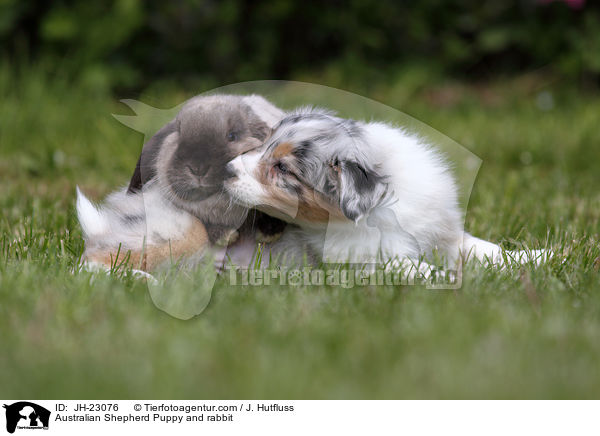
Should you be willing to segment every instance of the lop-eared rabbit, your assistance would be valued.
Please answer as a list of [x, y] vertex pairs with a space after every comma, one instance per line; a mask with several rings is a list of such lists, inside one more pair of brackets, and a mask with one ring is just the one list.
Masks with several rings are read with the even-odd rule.
[[273, 128], [284, 116], [284, 112], [260, 96], [211, 95], [194, 97], [186, 102], [173, 120], [166, 124], [144, 145], [129, 185], [109, 195], [101, 206], [95, 206], [77, 188], [77, 212], [86, 244], [83, 259], [88, 267], [108, 268], [125, 259], [137, 270], [151, 271], [162, 264], [183, 259], [190, 264], [200, 260], [208, 247], [214, 245], [223, 246], [235, 240], [245, 219], [256, 225], [257, 233], [266, 239], [275, 239], [286, 224], [254, 210], [249, 217], [249, 209], [233, 202], [223, 187], [226, 164], [238, 155], [261, 146]]

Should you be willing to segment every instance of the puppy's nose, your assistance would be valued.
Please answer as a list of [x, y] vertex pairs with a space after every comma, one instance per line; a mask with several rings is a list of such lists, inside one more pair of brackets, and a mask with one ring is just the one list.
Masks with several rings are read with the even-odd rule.
[[226, 164], [224, 174], [224, 180], [229, 180], [227, 179], [233, 178], [237, 176], [237, 172], [233, 163], [234, 162], [230, 162]]

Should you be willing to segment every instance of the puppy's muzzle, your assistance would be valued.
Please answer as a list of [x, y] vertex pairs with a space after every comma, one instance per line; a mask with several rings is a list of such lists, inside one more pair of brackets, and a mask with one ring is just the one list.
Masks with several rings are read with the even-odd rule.
[[234, 162], [230, 162], [226, 164], [225, 169], [223, 176], [224, 176], [224, 180], [229, 180], [238, 176], [238, 172], [235, 167], [233, 163]]
[[228, 180], [234, 178], [239, 178], [243, 174], [245, 170], [244, 161], [242, 160], [242, 156], [239, 156], [227, 163], [225, 170], [225, 179]]

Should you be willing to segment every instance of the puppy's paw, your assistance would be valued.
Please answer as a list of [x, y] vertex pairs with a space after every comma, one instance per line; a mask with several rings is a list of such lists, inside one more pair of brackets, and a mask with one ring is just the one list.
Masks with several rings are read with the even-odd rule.
[[238, 230], [234, 229], [225, 229], [220, 236], [220, 237], [215, 240], [215, 245], [225, 247], [236, 242], [239, 238], [239, 234]]
[[204, 223], [207, 234], [209, 240], [212, 245], [221, 247], [225, 247], [236, 242], [239, 237], [239, 233], [236, 228], [215, 224], [208, 223]]
[[260, 229], [257, 229], [255, 236], [255, 238], [256, 242], [261, 243], [271, 243], [275, 242], [280, 239], [281, 235], [282, 237], [283, 232], [268, 234], [263, 233]]
[[384, 271], [389, 272], [400, 272], [409, 282], [413, 282], [417, 279], [425, 280], [429, 280], [435, 272], [435, 267], [432, 265], [424, 261], [414, 260], [407, 258], [402, 259], [393, 259], [387, 262], [384, 267]]

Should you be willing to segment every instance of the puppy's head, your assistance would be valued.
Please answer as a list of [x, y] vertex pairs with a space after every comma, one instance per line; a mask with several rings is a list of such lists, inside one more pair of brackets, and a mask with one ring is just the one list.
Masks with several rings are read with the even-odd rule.
[[[261, 146], [271, 130], [268, 122], [274, 123], [268, 114], [264, 115], [263, 107], [271, 108], [275, 118], [279, 110], [260, 97], [255, 96], [245, 97], [227, 95], [198, 96], [185, 103], [175, 119], [162, 128], [144, 147], [129, 187], [129, 192], [139, 191], [147, 181], [157, 178], [160, 184], [175, 201], [182, 203], [192, 203], [201, 201], [222, 191], [226, 163], [240, 154]], [[259, 113], [263, 114], [262, 118], [253, 110], [253, 106], [257, 107]]]
[[388, 192], [385, 176], [380, 175], [370, 153], [370, 145], [360, 124], [354, 121], [338, 118], [327, 112], [315, 110], [306, 110], [290, 115], [283, 119], [263, 147], [239, 156], [226, 166], [230, 176], [224, 185], [232, 197], [242, 204], [259, 208], [268, 213], [301, 225], [326, 225], [330, 219], [357, 221], [385, 199]]

